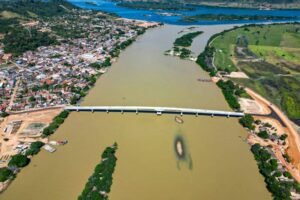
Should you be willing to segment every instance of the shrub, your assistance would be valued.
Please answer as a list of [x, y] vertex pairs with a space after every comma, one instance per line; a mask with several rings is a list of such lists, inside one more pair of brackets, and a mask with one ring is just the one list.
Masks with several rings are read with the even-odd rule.
[[281, 135], [279, 139], [284, 141], [284, 139], [285, 141], [288, 136], [287, 134], [282, 134], [284, 135]]
[[284, 173], [283, 171], [283, 175], [288, 178], [292, 178], [292, 176], [289, 172], [285, 171]]
[[257, 135], [262, 138], [264, 139], [268, 139], [269, 137], [269, 133], [268, 135], [267, 131], [262, 131], [257, 134]]
[[44, 143], [39, 141], [35, 142], [33, 142], [30, 147], [26, 152], [26, 154], [27, 156], [32, 155], [37, 155], [35, 154], [39, 153], [41, 147], [44, 146]]
[[239, 121], [242, 126], [247, 128], [251, 130], [254, 130], [255, 126], [253, 125], [254, 119], [251, 115], [247, 114], [246, 115], [242, 117]]
[[54, 133], [57, 128], [61, 125], [68, 116], [69, 115], [69, 111], [63, 111], [57, 116], [56, 116], [51, 124], [43, 130], [43, 137], [46, 137]]

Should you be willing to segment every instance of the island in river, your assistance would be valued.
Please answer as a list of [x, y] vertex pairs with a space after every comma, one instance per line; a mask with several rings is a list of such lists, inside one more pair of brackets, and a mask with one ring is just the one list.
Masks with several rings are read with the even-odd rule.
[[[234, 14], [243, 16], [248, 15], [275, 16], [282, 17], [297, 17], [292, 21], [299, 21], [300, 10], [268, 10], [250, 9], [228, 8], [215, 7], [201, 6], [193, 6], [194, 10], [190, 11], [184, 10], [176, 10], [168, 11], [144, 9], [137, 9], [119, 6], [115, 1], [97, 0], [98, 5], [94, 6], [87, 4], [83, 1], [73, 0], [68, 0], [75, 5], [80, 7], [86, 9], [98, 10], [116, 14], [121, 17], [131, 19], [152, 21], [170, 24], [181, 25], [190, 25], [195, 24], [199, 25], [216, 24], [236, 24], [243, 23], [266, 22], [271, 20], [264, 20], [264, 19], [252, 21], [253, 20], [228, 20], [224, 21], [212, 20], [203, 20], [190, 22], [186, 22], [182, 21], [182, 17], [186, 16], [190, 16], [204, 14], [214, 14], [216, 15], [221, 14], [226, 15], [230, 15]], [[286, 21], [290, 21], [285, 19], [278, 19], [279, 22]], [[174, 4], [177, 6], [179, 4]]]
[[262, 15], [239, 15], [231, 14], [227, 15], [223, 14], [197, 14], [199, 15], [194, 15], [186, 16], [182, 17], [182, 21], [185, 22], [194, 22], [202, 20], [224, 21], [241, 20], [258, 20], [262, 21], [285, 20], [293, 20], [297, 19], [297, 17], [287, 16], [282, 16]]
[[215, 7], [220, 7], [239, 8], [253, 8], [265, 10], [278, 9], [298, 9], [300, 8], [300, 4], [299, 0], [292, 0], [288, 1], [282, 0], [275, 0], [277, 1], [271, 0], [262, 1], [256, 0], [247, 1], [239, 0], [215, 0], [211, 1], [199, 0], [167, 0], [169, 1], [163, 0], [111, 0], [114, 1], [125, 3], [129, 2], [133, 4], [135, 3], [139, 4], [140, 3], [146, 3], [144, 4], [154, 3], [161, 4], [167, 2], [170, 4], [174, 4], [182, 6], [189, 5], [195, 6], [200, 5]]
[[135, 9], [155, 10], [162, 10], [177, 11], [175, 10], [181, 11], [183, 10], [188, 11], [192, 11], [196, 9], [195, 7], [187, 5], [182, 4], [178, 4], [162, 2], [121, 2], [116, 4], [118, 5], [118, 6]]

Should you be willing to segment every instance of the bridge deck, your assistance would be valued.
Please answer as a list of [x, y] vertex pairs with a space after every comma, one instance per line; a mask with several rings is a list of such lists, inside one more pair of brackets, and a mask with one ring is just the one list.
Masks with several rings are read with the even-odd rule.
[[184, 114], [203, 115], [216, 116], [237, 117], [243, 117], [245, 113], [239, 112], [234, 112], [224, 111], [212, 110], [198, 109], [186, 108], [164, 107], [154, 107], [132, 106], [67, 106], [63, 109], [71, 111], [75, 111], [96, 112], [121, 112], [121, 113], [125, 112], [146, 113], [155, 113], [160, 115], [161, 114], [179, 114], [183, 115]]

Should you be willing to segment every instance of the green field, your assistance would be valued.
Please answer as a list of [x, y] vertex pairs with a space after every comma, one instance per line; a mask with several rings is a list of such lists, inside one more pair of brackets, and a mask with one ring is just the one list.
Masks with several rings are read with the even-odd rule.
[[210, 45], [215, 49], [215, 54], [214, 63], [218, 70], [230, 72], [235, 71], [244, 71], [251, 79], [238, 79], [234, 81], [253, 89], [283, 109], [291, 120], [300, 121], [300, 24], [275, 24], [273, 25], [256, 25], [241, 27], [221, 34], [212, 41]]

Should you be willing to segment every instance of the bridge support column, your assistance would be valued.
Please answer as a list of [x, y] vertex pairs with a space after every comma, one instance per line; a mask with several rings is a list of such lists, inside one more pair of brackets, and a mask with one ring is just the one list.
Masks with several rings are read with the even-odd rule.
[[196, 117], [198, 117], [198, 113], [196, 113]]
[[183, 112], [182, 111], [180, 115], [183, 116]]
[[214, 114], [212, 114], [211, 117], [214, 117]]
[[94, 113], [94, 109], [91, 109], [92, 113]]
[[228, 114], [227, 117], [228, 118], [231, 116]]
[[125, 111], [121, 110], [121, 114], [124, 114], [124, 112]]
[[136, 110], [136, 116], [138, 114], [138, 110]]
[[109, 113], [109, 110], [107, 108], [106, 113]]

